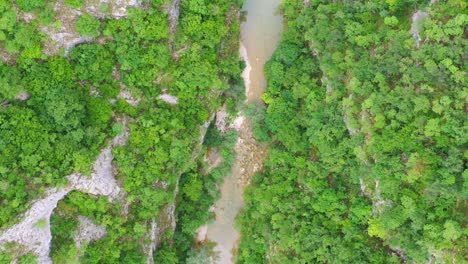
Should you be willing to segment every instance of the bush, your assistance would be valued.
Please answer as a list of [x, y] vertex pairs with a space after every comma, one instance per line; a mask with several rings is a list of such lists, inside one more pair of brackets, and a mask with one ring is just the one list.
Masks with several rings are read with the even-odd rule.
[[16, 2], [21, 9], [27, 12], [34, 10], [32, 9], [40, 8], [45, 6], [46, 0], [16, 0]]
[[75, 29], [78, 33], [82, 35], [91, 37], [95, 37], [99, 35], [100, 21], [96, 18], [88, 14], [83, 14], [85, 15], [80, 16], [76, 22], [75, 25]]
[[75, 8], [79, 8], [83, 5], [84, 1], [85, 0], [65, 0], [65, 4], [69, 5], [70, 6]]

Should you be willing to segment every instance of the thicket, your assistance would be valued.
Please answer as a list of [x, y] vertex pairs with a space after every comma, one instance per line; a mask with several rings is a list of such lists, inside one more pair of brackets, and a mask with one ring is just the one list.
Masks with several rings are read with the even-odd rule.
[[[0, 225], [2, 230], [18, 220], [17, 216], [27, 209], [31, 201], [42, 196], [47, 188], [67, 186], [66, 176], [75, 171], [88, 175], [97, 155], [122, 128], [118, 119], [128, 115], [130, 135], [127, 144], [113, 149], [114, 163], [118, 181], [123, 188], [125, 201], [110, 201], [105, 197], [97, 197], [74, 191], [60, 202], [51, 220], [53, 238], [51, 255], [55, 263], [69, 263], [72, 259], [85, 263], [146, 263], [147, 258], [145, 250], [150, 243], [151, 222], [156, 221], [160, 227], [159, 244], [164, 248], [173, 243], [174, 230], [169, 223], [159, 223], [168, 205], [176, 203], [184, 209], [180, 209], [180, 217], [188, 222], [195, 207], [204, 208], [216, 197], [214, 182], [222, 176], [220, 168], [203, 179], [204, 190], [213, 187], [208, 194], [198, 194], [201, 176], [195, 176], [199, 165], [198, 156], [207, 150], [201, 146], [202, 126], [211, 119], [215, 110], [225, 102], [233, 108], [241, 98], [239, 78], [238, 37], [239, 24], [237, 14], [241, 2], [221, 1], [182, 1], [179, 19], [175, 36], [170, 36], [167, 9], [171, 1], [149, 1], [144, 8], [129, 8], [127, 18], [96, 18], [84, 13], [75, 23], [77, 32], [82, 35], [101, 38], [99, 42], [82, 43], [72, 48], [66, 57], [46, 57], [42, 51], [47, 35], [38, 31], [43, 22], [34, 19], [29, 23], [18, 17], [22, 14], [12, 7], [12, 1], [0, 1], [0, 54], [9, 60], [0, 63], [0, 193]], [[100, 240], [87, 243], [78, 249], [73, 240], [79, 214], [87, 217], [97, 224], [106, 228], [107, 234]], [[178, 262], [175, 245], [167, 251], [156, 249], [155, 262], [165, 254], [164, 263]], [[23, 6], [17, 1], [22, 9], [38, 14], [47, 1], [24, 1]], [[139, 103], [135, 107], [117, 95], [123, 90], [128, 90]], [[224, 144], [232, 144], [232, 135], [224, 135], [222, 155], [227, 162], [231, 156]], [[169, 104], [158, 98], [161, 93], [167, 93], [179, 98], [177, 105]], [[180, 180], [180, 200], [176, 201], [174, 190]], [[82, 1], [65, 1], [69, 5], [77, 7]], [[199, 219], [196, 223], [204, 221], [208, 214], [206, 209]], [[182, 240], [181, 252], [188, 250]], [[3, 251], [0, 257], [8, 259], [9, 255]], [[26, 101], [20, 98], [20, 94], [27, 95]], [[191, 239], [185, 232], [183, 238]]]
[[[268, 88], [265, 95], [266, 113], [260, 126], [267, 129], [272, 146], [265, 164], [265, 171], [255, 177], [245, 193], [247, 206], [239, 221], [242, 234], [238, 263], [387, 263], [416, 262], [461, 263], [467, 260], [467, 201], [468, 187], [466, 169], [467, 120], [466, 116], [466, 29], [468, 18], [464, 1], [436, 1], [431, 5], [426, 1], [318, 1], [286, 0], [281, 7], [288, 26], [280, 45], [267, 66]], [[427, 10], [429, 15], [418, 23], [421, 41], [419, 47], [410, 32], [412, 14], [419, 9]]]

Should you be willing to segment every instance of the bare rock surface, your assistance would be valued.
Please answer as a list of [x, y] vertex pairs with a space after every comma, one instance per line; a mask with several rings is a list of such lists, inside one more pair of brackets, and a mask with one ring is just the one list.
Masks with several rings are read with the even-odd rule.
[[180, 11], [180, 0], [173, 0], [170, 6], [169, 13], [169, 24], [170, 34], [173, 35], [174, 35], [177, 27]]
[[74, 27], [75, 21], [82, 13], [78, 10], [66, 5], [63, 0], [60, 0], [55, 3], [54, 7], [55, 19], [60, 22], [59, 24], [55, 23], [49, 24], [51, 25], [41, 27], [41, 30], [48, 35], [50, 39], [45, 42], [45, 46], [43, 52], [47, 55], [55, 55], [62, 47], [65, 51], [65, 54], [67, 54], [69, 49], [74, 46], [81, 43], [86, 41], [90, 41], [90, 38], [81, 36], [76, 32]]
[[98, 240], [107, 234], [106, 229], [103, 227], [92, 222], [92, 220], [84, 216], [78, 216], [79, 225], [76, 234], [74, 238], [77, 248], [81, 247], [82, 243], [89, 243], [89, 242]]
[[175, 105], [176, 104], [177, 104], [179, 99], [175, 96], [168, 94], [160, 94], [158, 98], [169, 104]]
[[149, 264], [153, 264], [154, 263], [153, 254], [156, 249], [156, 247], [158, 240], [158, 235], [160, 231], [160, 227], [159, 229], [158, 224], [155, 220], [156, 219], [152, 219], [151, 226], [151, 230], [149, 234], [150, 244], [146, 246], [145, 251], [148, 256], [147, 262], [145, 263]]
[[28, 100], [31, 96], [31, 94], [25, 91], [22, 91], [18, 93], [15, 97], [15, 99], [22, 101], [24, 101]]
[[226, 105], [223, 105], [216, 113], [216, 115], [215, 124], [218, 130], [222, 132], [220, 133], [225, 133], [227, 129], [226, 123], [227, 121], [228, 113], [226, 107]]
[[102, 195], [109, 196], [110, 200], [115, 200], [118, 196], [121, 190], [117, 182], [113, 176], [112, 171], [112, 160], [113, 160], [111, 147], [106, 147], [101, 153], [98, 157], [93, 167], [93, 172], [90, 177], [83, 175], [77, 174], [73, 174], [68, 177], [69, 182], [74, 189], [87, 193], [98, 195]]
[[[351, 136], [359, 132], [359, 129], [353, 128], [350, 123], [349, 121], [349, 117], [347, 113], [348, 106], [345, 104], [343, 104], [343, 109], [342, 113], [344, 123], [348, 131], [348, 132]], [[354, 94], [350, 94], [348, 98], [352, 101], [353, 95]]]
[[125, 145], [127, 141], [130, 134], [130, 130], [128, 126], [129, 118], [128, 116], [124, 116], [123, 118], [117, 118], [117, 121], [122, 122], [123, 126], [123, 130], [119, 135], [115, 136], [112, 142], [113, 146], [121, 146]]
[[49, 254], [50, 245], [52, 238], [50, 227], [50, 217], [57, 204], [72, 188], [61, 188], [59, 189], [50, 189], [47, 193], [46, 197], [33, 203], [32, 207], [24, 214], [23, 220], [19, 223], [13, 226], [0, 235], [0, 245], [6, 242], [16, 242], [22, 245], [26, 249], [24, 250], [32, 251], [38, 258], [39, 263], [47, 264], [52, 263]]
[[428, 13], [424, 11], [419, 10], [415, 12], [412, 17], [412, 22], [411, 26], [410, 31], [413, 36], [414, 40], [415, 38], [416, 46], [419, 47], [420, 45], [421, 40], [420, 35], [420, 30], [418, 24], [418, 22], [427, 17], [428, 15]]
[[204, 173], [207, 174], [208, 174], [215, 168], [219, 166], [222, 160], [221, 156], [218, 150], [214, 148], [209, 148], [205, 156], [204, 155], [204, 160], [208, 165]]
[[209, 225], [205, 224], [201, 226], [196, 230], [197, 237], [196, 238], [197, 242], [202, 242], [206, 240], [208, 230], [208, 226]]
[[250, 63], [246, 47], [245, 46], [242, 42], [240, 45], [240, 50], [239, 50], [241, 58], [243, 59], [246, 65], [245, 69], [244, 70], [241, 75], [241, 76], [244, 80], [245, 87], [246, 89], [245, 94], [248, 95], [250, 90], [251, 82], [250, 78], [250, 74], [252, 70], [252, 67]]
[[[55, 19], [60, 22], [59, 24], [53, 23], [49, 25], [41, 27], [42, 31], [47, 34], [50, 38], [45, 44], [44, 53], [48, 55], [54, 55], [62, 48], [63, 48], [67, 56], [69, 49], [78, 44], [91, 41], [92, 38], [79, 35], [75, 30], [75, 20], [84, 13], [87, 13], [98, 18], [112, 17], [116, 19], [127, 16], [129, 7], [141, 7], [141, 0], [107, 0], [85, 1], [84, 5], [80, 8], [76, 9], [65, 4], [63, 0], [58, 0], [54, 6]], [[110, 11], [108, 14], [102, 7], [106, 5], [109, 7]], [[25, 20], [29, 19], [26, 13], [23, 17]]]
[[141, 99], [134, 96], [131, 92], [131, 91], [121, 85], [120, 91], [117, 97], [118, 98], [122, 98], [126, 100], [126, 102], [133, 106], [137, 106], [141, 100]]

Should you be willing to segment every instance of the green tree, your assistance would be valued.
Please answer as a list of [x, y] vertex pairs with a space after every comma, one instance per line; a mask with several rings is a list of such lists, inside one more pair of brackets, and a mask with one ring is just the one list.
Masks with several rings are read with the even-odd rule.
[[100, 34], [99, 29], [100, 31], [101, 22], [96, 18], [88, 14], [83, 14], [76, 20], [75, 25], [75, 29], [79, 34], [90, 37], [95, 37], [99, 35]]

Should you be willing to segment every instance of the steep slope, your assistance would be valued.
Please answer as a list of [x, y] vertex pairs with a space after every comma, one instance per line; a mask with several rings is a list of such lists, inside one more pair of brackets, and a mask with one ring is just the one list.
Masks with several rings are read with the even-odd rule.
[[[227, 101], [234, 110], [241, 94], [235, 91], [241, 70], [237, 51], [239, 18], [230, 14], [241, 4], [228, 1], [199, 1], [195, 2], [163, 1], [90, 1], [70, 0], [42, 1], [0, 1], [1, 22], [0, 27], [0, 204], [0, 264], [33, 259], [30, 251], [36, 254], [40, 263], [68, 263], [72, 260], [84, 263], [172, 263], [161, 259], [161, 244], [171, 243], [175, 225], [175, 205], [181, 179], [187, 171], [196, 168], [207, 128], [218, 108]], [[33, 240], [16, 239], [19, 229], [32, 239], [34, 231], [46, 233], [37, 244], [28, 246]], [[31, 211], [40, 208], [34, 217], [45, 216], [23, 228], [21, 214], [27, 221]], [[100, 236], [82, 237], [90, 229], [99, 231]], [[57, 197], [48, 196], [50, 190], [57, 190]], [[35, 206], [42, 201], [48, 202], [46, 206]], [[121, 132], [128, 140], [118, 136]]]
[[466, 26], [468, 22], [464, 1], [318, 1], [287, 0], [282, 5], [288, 28], [268, 67], [268, 89], [264, 97], [267, 108], [263, 123], [264, 132], [271, 137], [271, 148], [265, 164], [265, 172], [255, 177], [246, 193], [247, 209], [239, 221], [243, 232], [238, 263], [462, 263], [466, 261], [467, 243], [467, 185], [465, 168], [467, 135], [466, 124]]

